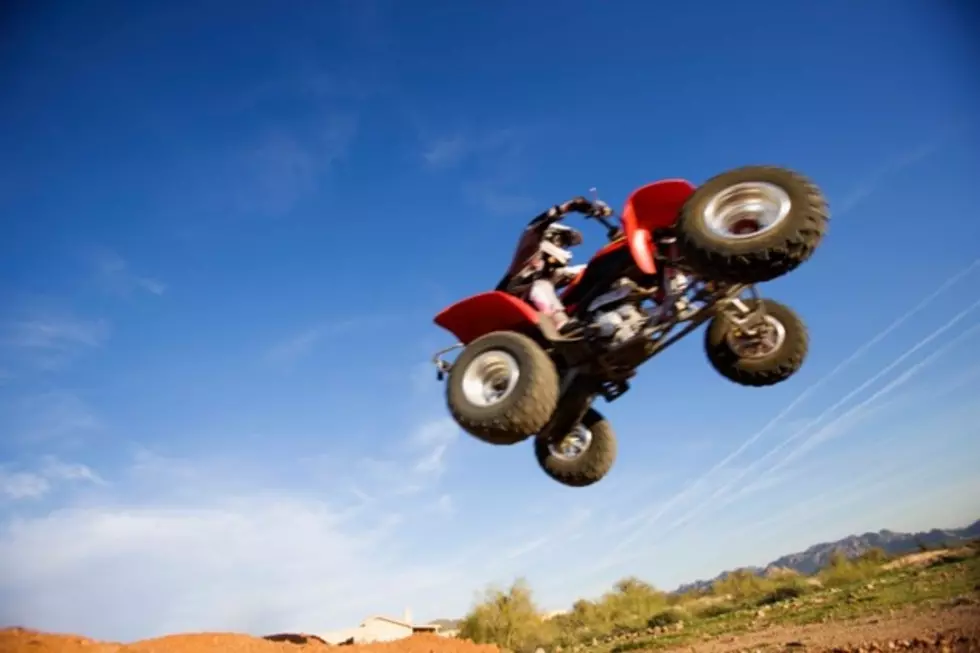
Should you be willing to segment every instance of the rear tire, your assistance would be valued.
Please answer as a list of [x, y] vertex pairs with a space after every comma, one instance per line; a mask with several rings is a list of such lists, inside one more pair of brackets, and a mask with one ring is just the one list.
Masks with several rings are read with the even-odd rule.
[[467, 346], [452, 365], [447, 382], [447, 404], [452, 417], [463, 430], [480, 440], [495, 445], [511, 445], [522, 441], [541, 430], [549, 421], [557, 406], [559, 390], [559, 380], [554, 364], [544, 350], [531, 338], [515, 332], [494, 332], [478, 338]]
[[790, 308], [771, 299], [743, 300], [750, 308], [754, 308], [760, 300], [763, 304], [769, 328], [775, 333], [775, 346], [768, 353], [764, 345], [758, 345], [753, 355], [748, 355], [753, 342], [739, 337], [737, 326], [721, 313], [712, 318], [705, 333], [705, 347], [707, 358], [714, 369], [725, 378], [740, 385], [754, 387], [770, 386], [785, 381], [800, 369], [807, 355], [809, 339], [806, 327], [800, 317]]
[[[575, 457], [562, 456], [558, 446], [552, 446], [553, 441], [541, 436], [536, 437], [534, 444], [536, 458], [542, 470], [555, 481], [570, 487], [584, 487], [594, 484], [606, 476], [611, 469], [617, 457], [617, 440], [611, 425], [596, 409], [589, 408], [578, 427], [584, 427], [589, 434], [586, 438], [588, 443], [584, 450]], [[568, 436], [581, 438], [582, 434], [573, 433]]]
[[676, 227], [678, 252], [691, 271], [706, 279], [729, 283], [760, 283], [772, 280], [793, 270], [810, 258], [824, 237], [829, 219], [827, 203], [819, 188], [806, 177], [788, 169], [771, 166], [746, 166], [717, 175], [698, 188], [684, 205]]

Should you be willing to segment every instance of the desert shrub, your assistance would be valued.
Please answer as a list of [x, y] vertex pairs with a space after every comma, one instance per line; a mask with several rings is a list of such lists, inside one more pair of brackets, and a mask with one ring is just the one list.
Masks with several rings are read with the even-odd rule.
[[806, 592], [806, 586], [799, 583], [791, 583], [782, 585], [763, 595], [757, 602], [758, 605], [771, 605], [803, 596]]
[[737, 601], [744, 601], [748, 599], [753, 599], [764, 594], [772, 589], [774, 582], [769, 579], [762, 577], [748, 569], [739, 569], [729, 573], [712, 583], [711, 593], [720, 596], [730, 596]]
[[891, 558], [881, 547], [875, 547], [866, 551], [856, 558], [855, 561], [859, 563], [864, 563], [874, 565], [881, 565], [886, 563]]
[[647, 621], [647, 626], [651, 628], [670, 626], [684, 620], [684, 615], [681, 611], [674, 609], [668, 609], [655, 614]]
[[852, 560], [839, 551], [835, 551], [831, 556], [829, 561], [825, 568], [818, 573], [817, 577], [825, 587], [837, 587], [862, 581], [877, 574], [881, 565], [857, 559]]
[[652, 615], [663, 610], [667, 605], [667, 595], [649, 584], [634, 577], [628, 577], [617, 582], [612, 590], [601, 597], [591, 609], [583, 610], [583, 615], [588, 614], [588, 623], [592, 631], [599, 633], [623, 632], [642, 629]]
[[460, 624], [459, 637], [479, 643], [491, 643], [515, 653], [527, 653], [550, 643], [554, 636], [554, 631], [542, 617], [533, 601], [531, 591], [525, 582], [519, 579], [506, 591], [493, 588], [486, 590], [482, 598]]
[[738, 608], [730, 602], [716, 602], [697, 607], [693, 610], [693, 614], [699, 618], [708, 619], [722, 616], [733, 612]]

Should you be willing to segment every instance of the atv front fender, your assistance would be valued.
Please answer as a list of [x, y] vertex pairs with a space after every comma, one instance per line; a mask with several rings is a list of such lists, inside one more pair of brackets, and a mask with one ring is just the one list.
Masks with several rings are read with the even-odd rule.
[[497, 331], [514, 331], [529, 335], [540, 330], [540, 315], [534, 308], [520, 299], [504, 292], [493, 291], [472, 296], [449, 306], [435, 316], [434, 323], [450, 332], [464, 345], [486, 334]]

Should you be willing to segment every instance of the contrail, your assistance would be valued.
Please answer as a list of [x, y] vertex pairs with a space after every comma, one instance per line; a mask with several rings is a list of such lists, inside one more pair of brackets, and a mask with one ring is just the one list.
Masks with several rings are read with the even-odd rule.
[[[800, 430], [784, 440], [754, 462], [735, 478], [716, 490], [713, 494], [682, 517], [669, 525], [669, 530], [689, 521], [699, 511], [732, 487], [750, 471], [808, 431], [811, 427], [824, 419], [849, 399], [874, 382], [922, 347], [947, 331], [969, 313], [980, 305], [979, 300], [973, 304], [911, 348], [891, 364], [881, 370]], [[776, 464], [758, 475], [756, 481], [765, 477], [783, 466], [804, 451], [811, 442], [819, 442], [819, 436], [828, 433], [832, 427], [861, 410], [907, 381], [925, 367], [980, 329], [980, 323], [973, 326], [927, 357], [914, 365], [869, 397], [838, 416], [808, 438], [789, 454]], [[731, 503], [738, 494], [732, 498], [722, 502], [718, 507]]]
[[[781, 468], [800, 453], [805, 451], [809, 443], [818, 443], [822, 440], [821, 435], [828, 433], [835, 423], [843, 420], [849, 415], [858, 413], [880, 397], [885, 395], [906, 382], [927, 366], [969, 337], [980, 331], [980, 322], [968, 329], [942, 347], [911, 367], [898, 377], [863, 401], [857, 404], [818, 431], [807, 438], [797, 447], [776, 464], [761, 473], [761, 477]], [[980, 300], [974, 306], [980, 306]]]
[[753, 434], [734, 450], [684, 489], [669, 499], [652, 514], [639, 518], [640, 523], [632, 534], [622, 539], [610, 553], [612, 555], [633, 542], [645, 528], [655, 523], [673, 506], [703, 484], [705, 480], [714, 475], [771, 429], [791, 411], [814, 392], [864, 354], [871, 348], [919, 312], [952, 286], [973, 271], [980, 263], [980, 257], [950, 277], [935, 290], [861, 346], [829, 372], [806, 388], [781, 411], [759, 430]]
[[[900, 356], [866, 380], [860, 385], [828, 408], [821, 412], [818, 416], [747, 467], [743, 472], [725, 486], [716, 491], [707, 501], [717, 497], [720, 493], [728, 489], [752, 469], [795, 440], [839, 409], [845, 403], [877, 381], [926, 345], [945, 333], [980, 305], [980, 299], [972, 304], [910, 348]], [[938, 351], [945, 352], [949, 345]], [[917, 365], [911, 369], [920, 369]], [[962, 336], [952, 342], [957, 342]]]

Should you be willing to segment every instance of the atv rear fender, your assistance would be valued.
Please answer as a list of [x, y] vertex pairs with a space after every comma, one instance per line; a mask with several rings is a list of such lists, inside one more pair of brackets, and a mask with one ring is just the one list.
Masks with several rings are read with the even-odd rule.
[[622, 213], [622, 220], [624, 235], [629, 245], [633, 259], [642, 272], [653, 275], [657, 270], [654, 259], [655, 247], [653, 236], [655, 230], [671, 226], [676, 222], [686, 201], [694, 192], [696, 187], [688, 181], [681, 179], [667, 179], [648, 184], [634, 191], [628, 198]]
[[492, 291], [471, 296], [447, 307], [434, 317], [434, 323], [452, 333], [464, 345], [482, 336], [495, 331], [514, 331], [531, 335], [540, 330], [540, 315], [533, 307], [515, 296], [499, 291]]

